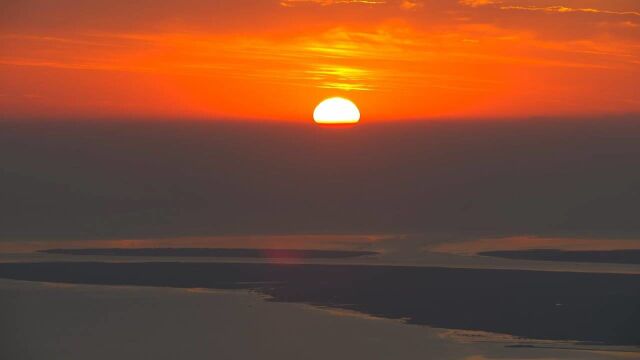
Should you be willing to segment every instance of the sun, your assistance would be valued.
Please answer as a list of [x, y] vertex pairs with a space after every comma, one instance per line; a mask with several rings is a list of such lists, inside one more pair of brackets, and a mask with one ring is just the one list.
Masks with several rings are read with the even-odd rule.
[[317, 105], [313, 114], [314, 121], [319, 124], [354, 124], [359, 122], [360, 118], [360, 113], [356, 105], [351, 101], [347, 99], [339, 97], [333, 97], [324, 100]]

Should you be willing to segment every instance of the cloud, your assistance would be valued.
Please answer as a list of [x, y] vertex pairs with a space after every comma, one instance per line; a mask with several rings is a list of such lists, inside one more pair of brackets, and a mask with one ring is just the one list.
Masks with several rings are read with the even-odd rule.
[[[533, 11], [537, 11], [555, 13], [587, 13], [598, 14], [621, 15], [640, 16], [640, 12], [634, 11], [624, 11], [606, 10], [594, 8], [574, 8], [562, 5], [546, 6], [532, 6], [510, 5], [503, 5], [499, 7], [502, 10], [512, 10]], [[466, 6], [474, 7], [478, 7], [490, 5], [503, 4], [504, 2], [500, 0], [459, 0], [459, 3]]]
[[472, 7], [477, 7], [501, 3], [501, 1], [497, 0], [460, 0], [459, 2], [460, 4]]
[[400, 5], [401, 8], [408, 10], [412, 10], [422, 6], [423, 4], [417, 0], [403, 0]]
[[362, 4], [369, 5], [386, 4], [386, 0], [284, 0], [280, 2], [280, 6], [287, 7], [291, 7], [295, 6], [299, 4], [308, 3], [318, 4], [324, 6], [334, 5], [339, 4]]
[[[368, 5], [385, 5], [390, 4], [388, 0], [281, 0], [280, 5], [284, 7], [294, 7], [300, 4], [315, 4], [323, 6], [327, 6], [345, 4]], [[406, 10], [413, 10], [423, 6], [422, 0], [393, 0], [391, 5], [395, 6], [399, 4], [399, 8]], [[490, 1], [488, 0], [474, 0], [477, 1]]]
[[[540, 11], [554, 13], [585, 13], [600, 14], [619, 15], [623, 15], [640, 16], [640, 12], [632, 11], [618, 11], [606, 10], [591, 8], [574, 8], [558, 5], [560, 6], [549, 6], [545, 7], [529, 6], [501, 6], [500, 9], [505, 10]], [[461, 0], [466, 2], [483, 1], [492, 1], [490, 0]]]

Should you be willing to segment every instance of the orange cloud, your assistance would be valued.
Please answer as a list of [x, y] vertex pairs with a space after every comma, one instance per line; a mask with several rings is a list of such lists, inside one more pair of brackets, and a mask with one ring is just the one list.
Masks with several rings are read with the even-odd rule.
[[401, 8], [408, 10], [412, 10], [423, 6], [422, 2], [421, 2], [417, 0], [403, 0], [400, 5]]
[[[535, 11], [539, 11], [555, 13], [587, 13], [598, 14], [621, 15], [625, 15], [640, 16], [640, 12], [632, 11], [618, 11], [606, 10], [591, 8], [574, 8], [563, 6], [549, 6], [545, 7], [527, 6], [501, 6], [500, 9], [505, 10], [514, 10]], [[476, 0], [479, 1], [485, 1], [483, 0]], [[468, 0], [473, 1], [475, 0]]]
[[334, 5], [339, 4], [364, 4], [368, 5], [385, 4], [387, 0], [284, 0], [280, 2], [280, 6], [286, 7], [290, 7], [294, 6], [298, 4], [309, 3], [318, 4], [324, 6]]
[[[315, 4], [323, 6], [338, 5], [385, 5], [390, 3], [386, 0], [282, 0], [279, 4], [283, 7], [293, 7], [304, 4]], [[412, 10], [420, 7], [423, 5], [421, 0], [393, 0], [390, 2], [399, 4], [399, 8], [406, 10]]]
[[497, 0], [459, 0], [460, 4], [472, 7], [477, 7], [501, 3], [501, 1]]

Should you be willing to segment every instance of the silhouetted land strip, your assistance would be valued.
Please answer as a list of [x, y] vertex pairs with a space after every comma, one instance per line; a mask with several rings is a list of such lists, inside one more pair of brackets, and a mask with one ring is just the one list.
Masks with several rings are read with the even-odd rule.
[[318, 250], [282, 249], [229, 248], [91, 248], [87, 249], [54, 249], [40, 250], [39, 252], [54, 254], [81, 255], [133, 256], [150, 257], [220, 257], [243, 258], [289, 258], [293, 259], [306, 258], [348, 258], [379, 254], [377, 252], [365, 251]]
[[0, 277], [9, 279], [86, 284], [161, 286], [183, 288], [247, 289], [271, 296], [273, 301], [301, 303], [352, 310], [386, 318], [403, 319], [412, 324], [421, 324], [444, 328], [489, 331], [536, 339], [569, 340], [617, 345], [640, 345], [640, 275], [545, 272], [503, 270], [378, 266], [205, 263], [155, 262], [143, 263], [58, 262], [46, 263], [0, 263]]
[[617, 250], [595, 251], [577, 251], [550, 249], [533, 249], [529, 250], [489, 251], [479, 253], [479, 255], [496, 257], [514, 259], [551, 261], [570, 262], [610, 263], [629, 264], [640, 264], [640, 250]]

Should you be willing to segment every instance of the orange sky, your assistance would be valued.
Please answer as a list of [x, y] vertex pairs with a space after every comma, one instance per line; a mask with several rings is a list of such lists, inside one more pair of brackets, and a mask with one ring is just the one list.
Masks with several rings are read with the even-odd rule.
[[313, 108], [321, 99], [331, 96], [347, 96], [359, 105], [363, 120], [453, 117], [589, 116], [640, 113], [640, 5], [637, 0], [184, 0], [136, 1], [27, 0], [2, 4], [0, 14], [0, 112], [3, 119], [20, 118], [255, 118], [310, 121]]

